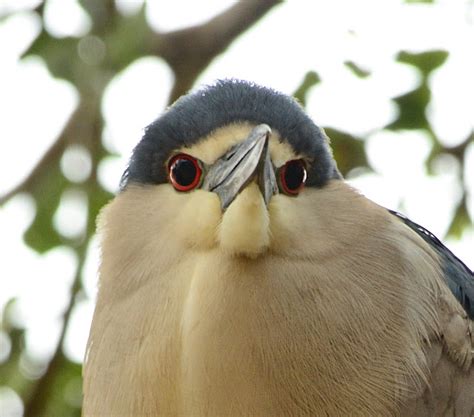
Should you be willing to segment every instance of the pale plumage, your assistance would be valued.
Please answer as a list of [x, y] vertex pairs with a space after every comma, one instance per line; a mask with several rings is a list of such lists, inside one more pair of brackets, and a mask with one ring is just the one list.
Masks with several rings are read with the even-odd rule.
[[[324, 136], [303, 114], [302, 110], [288, 98], [253, 85], [228, 81], [206, 90], [201, 101], [198, 94], [178, 104], [178, 114], [193, 113], [193, 124], [201, 117], [208, 128], [194, 127], [196, 132], [180, 142], [162, 144], [167, 153], [153, 156], [160, 148], [159, 136], [171, 132], [173, 107], [162, 126], [159, 119], [146, 133], [147, 142], [138, 147], [123, 183], [123, 191], [104, 209], [99, 222], [102, 250], [99, 291], [84, 369], [84, 416], [156, 416], [165, 417], [286, 416], [442, 416], [471, 417], [474, 409], [474, 379], [472, 321], [446, 283], [445, 258], [403, 221], [359, 194], [342, 181], [331, 158]], [[175, 191], [164, 174], [170, 156], [181, 152], [202, 160], [204, 176], [218, 159], [246, 139], [261, 122], [273, 128], [268, 140], [268, 152], [276, 172], [289, 160], [306, 159], [308, 176], [306, 188], [295, 197], [276, 192], [266, 204], [261, 191], [267, 184], [259, 176], [251, 177], [225, 210], [217, 193], [197, 188], [188, 192]], [[209, 122], [209, 103], [215, 107], [225, 107], [226, 116], [213, 115]], [[278, 104], [283, 101], [285, 113], [260, 107]], [[465, 295], [471, 296], [470, 287], [461, 284]], [[186, 132], [186, 120], [176, 131]], [[472, 286], [472, 277], [462, 277]], [[190, 104], [203, 106], [198, 111]], [[291, 119], [279, 122], [278, 117]]]

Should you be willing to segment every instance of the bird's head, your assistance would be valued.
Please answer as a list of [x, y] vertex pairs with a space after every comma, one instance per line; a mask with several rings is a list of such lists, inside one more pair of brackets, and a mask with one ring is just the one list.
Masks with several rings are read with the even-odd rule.
[[[304, 197], [308, 190], [324, 187], [329, 181], [340, 177], [323, 131], [314, 124], [295, 100], [275, 91], [242, 81], [222, 81], [180, 99], [146, 129], [144, 136], [134, 150], [129, 166], [122, 179], [122, 193], [130, 193], [146, 208], [148, 225], [141, 225], [142, 229], [152, 229], [155, 222], [164, 222], [170, 230], [169, 237], [198, 250], [219, 248], [229, 254], [256, 257], [270, 249], [277, 250], [279, 243], [278, 235], [292, 229], [292, 223], [297, 223], [295, 208], [304, 206]], [[284, 239], [290, 245], [292, 239]]]

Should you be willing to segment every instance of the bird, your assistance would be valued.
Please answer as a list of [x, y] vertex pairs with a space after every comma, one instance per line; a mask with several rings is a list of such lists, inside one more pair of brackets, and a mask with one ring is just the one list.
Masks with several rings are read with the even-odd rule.
[[101, 253], [98, 292], [84, 363], [83, 416], [229, 417], [240, 416], [269, 417], [311, 416], [316, 417], [414, 417], [443, 416], [472, 417], [474, 413], [474, 273], [430, 232], [403, 215], [380, 206], [349, 185], [339, 171], [324, 130], [318, 127], [295, 99], [273, 89], [238, 79], [223, 79], [182, 96], [147, 127], [133, 151], [116, 197], [103, 209], [98, 220]]

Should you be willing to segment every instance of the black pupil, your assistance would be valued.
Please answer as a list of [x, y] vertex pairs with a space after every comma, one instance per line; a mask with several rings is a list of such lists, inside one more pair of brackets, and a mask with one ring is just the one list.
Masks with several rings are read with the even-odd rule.
[[286, 167], [284, 175], [284, 178], [286, 186], [289, 190], [296, 190], [300, 187], [304, 180], [305, 174], [305, 169], [303, 165], [300, 161], [289, 162]]
[[197, 174], [197, 170], [195, 164], [190, 160], [182, 158], [184, 159], [179, 159], [173, 163], [172, 170], [172, 175], [176, 182], [177, 183], [182, 186], [188, 186], [192, 184], [195, 179]]

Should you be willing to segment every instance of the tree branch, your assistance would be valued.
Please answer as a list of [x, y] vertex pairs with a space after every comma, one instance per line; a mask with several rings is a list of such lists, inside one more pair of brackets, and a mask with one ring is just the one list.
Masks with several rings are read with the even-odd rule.
[[256, 0], [252, 1], [240, 1], [225, 11], [204, 24], [168, 33], [160, 34], [159, 40], [154, 47], [153, 53], [165, 59], [172, 68], [175, 74], [176, 80], [170, 96], [169, 103], [174, 101], [189, 90], [198, 76], [212, 61], [218, 55], [224, 51], [231, 43], [264, 15], [273, 7], [281, 2], [281, 0]]
[[44, 176], [48, 174], [50, 167], [60, 159], [67, 146], [74, 143], [79, 143], [83, 144], [90, 140], [91, 136], [88, 132], [90, 128], [90, 121], [94, 119], [95, 107], [91, 108], [91, 99], [86, 102], [81, 101], [75, 111], [73, 112], [60, 135], [45, 153], [25, 179], [12, 189], [0, 197], [0, 206], [4, 204], [17, 194], [23, 192], [34, 193]]
[[[32, 390], [24, 401], [25, 406], [24, 417], [31, 417], [45, 416], [48, 409], [48, 404], [53, 392], [57, 387], [57, 378], [63, 367], [68, 361], [63, 352], [63, 348], [66, 335], [71, 319], [72, 312], [76, 304], [77, 296], [82, 290], [82, 284], [81, 279], [86, 259], [88, 245], [93, 234], [96, 214], [89, 207], [87, 224], [84, 230], [84, 237], [72, 246], [78, 257], [78, 263], [74, 279], [70, 291], [67, 307], [63, 314], [60, 337], [55, 350], [48, 364], [45, 372], [36, 383]], [[47, 170], [50, 162], [56, 162], [61, 156], [60, 150], [72, 143], [81, 143], [91, 152], [92, 166], [91, 174], [83, 185], [88, 195], [92, 195], [100, 186], [98, 182], [98, 167], [100, 160], [99, 155], [101, 147], [101, 135], [103, 127], [103, 122], [100, 110], [100, 103], [99, 96], [95, 97], [91, 96], [88, 100], [82, 100], [66, 125], [63, 132], [56, 142], [44, 156], [33, 172], [37, 171], [39, 177], [43, 174], [43, 170]], [[25, 186], [30, 192], [36, 185], [35, 178], [25, 182]]]
[[45, 372], [35, 386], [24, 404], [24, 417], [35, 417], [44, 416], [52, 391], [55, 387], [54, 383], [66, 359], [62, 351], [68, 327], [75, 304], [77, 294], [81, 288], [81, 277], [84, 265], [87, 245], [85, 243], [79, 252], [78, 265], [70, 293], [68, 306], [63, 314], [63, 320], [60, 337], [53, 355], [47, 367]]
[[[253, 0], [238, 2], [227, 10], [204, 24], [190, 28], [165, 34], [155, 34], [150, 31], [150, 40], [152, 45], [148, 52], [161, 56], [170, 64], [175, 74], [175, 83], [169, 100], [174, 100], [189, 90], [200, 73], [241, 34], [282, 0]], [[41, 186], [48, 175], [52, 166], [57, 166], [65, 150], [70, 144], [79, 143], [85, 146], [93, 155], [101, 141], [102, 120], [100, 104], [104, 89], [112, 74], [103, 68], [96, 68], [104, 74], [101, 84], [90, 89], [75, 79], [75, 84], [79, 91], [81, 98], [80, 103], [65, 125], [62, 132], [33, 168], [27, 177], [11, 190], [0, 197], [0, 205], [4, 204], [20, 192], [29, 192], [39, 199]], [[57, 389], [57, 377], [67, 360], [62, 351], [64, 340], [77, 294], [81, 287], [81, 277], [87, 245], [90, 239], [91, 232], [87, 232], [83, 242], [74, 248], [79, 257], [79, 261], [74, 282], [71, 288], [69, 303], [64, 313], [60, 339], [44, 374], [37, 382], [25, 400], [24, 416], [29, 417], [43, 415], [47, 412], [52, 390]], [[84, 186], [97, 182], [96, 173], [99, 160], [93, 162], [93, 173]], [[94, 31], [101, 31], [101, 25], [105, 25], [104, 20], [98, 19]], [[94, 216], [89, 216], [88, 231], [93, 229]], [[84, 0], [84, 4], [94, 6], [94, 2]], [[77, 57], [71, 56], [71, 65], [80, 65], [73, 63]], [[115, 4], [110, 0], [105, 0], [104, 5]], [[146, 38], [143, 44], [150, 44]], [[129, 63], [125, 58], [123, 66]], [[121, 56], [129, 56], [125, 53]]]
[[[281, 2], [281, 0], [255, 0], [251, 1], [241, 1], [202, 25], [168, 33], [156, 35], [153, 53], [164, 58], [171, 66], [175, 74], [175, 83], [171, 92], [169, 102], [175, 101], [180, 95], [184, 94], [189, 90], [200, 73], [241, 34], [257, 21], [273, 7]], [[83, 143], [91, 136], [84, 132], [93, 111], [88, 100], [86, 105], [83, 101], [71, 116], [62, 133], [46, 152], [27, 177], [10, 191], [0, 197], [0, 205], [4, 204], [17, 194], [21, 192], [34, 192], [40, 178], [46, 173], [51, 165], [58, 161], [66, 147], [72, 143]]]

